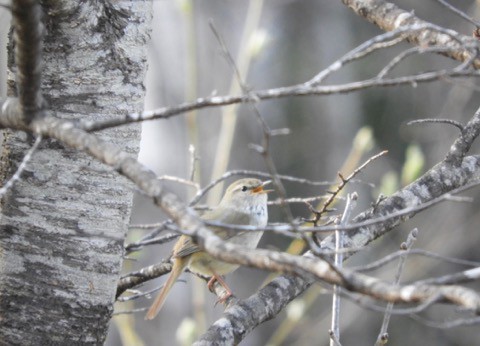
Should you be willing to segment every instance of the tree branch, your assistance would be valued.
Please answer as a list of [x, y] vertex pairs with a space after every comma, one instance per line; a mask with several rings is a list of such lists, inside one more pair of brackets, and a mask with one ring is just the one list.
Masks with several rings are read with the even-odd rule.
[[[271, 318], [269, 314], [247, 314], [243, 304], [254, 304], [255, 309], [278, 313], [289, 302], [295, 298], [312, 284], [315, 280], [311, 277], [298, 281], [294, 280], [289, 274], [275, 279], [246, 301], [241, 301], [226, 310], [222, 317], [214, 323], [199, 341], [198, 345], [208, 344], [208, 340], [222, 339], [226, 336], [230, 337], [229, 341], [238, 343], [246, 334], [258, 325]], [[464, 185], [473, 177], [480, 166], [480, 162], [478, 158], [468, 156], [463, 159], [461, 166], [453, 166], [445, 160], [432, 168], [416, 181], [412, 183], [355, 218], [352, 222], [361, 222], [384, 216], [401, 210], [409, 206], [418, 205], [436, 198], [442, 194]], [[414, 213], [400, 217], [389, 219], [382, 223], [375, 223], [345, 234], [345, 246], [352, 248], [362, 248], [377, 238], [388, 232], [414, 215]], [[281, 294], [288, 294], [280, 300], [268, 300], [264, 298], [279, 286], [288, 285], [296, 285], [296, 287], [285, 287]], [[422, 295], [426, 299], [432, 298], [436, 294], [450, 294], [454, 292], [444, 292], [445, 286], [434, 293], [424, 286], [420, 286], [418, 293], [430, 291], [430, 295]], [[335, 248], [334, 236], [329, 236], [320, 244], [323, 250], [331, 251]], [[396, 288], [393, 286], [388, 289], [390, 293], [395, 292]]]
[[35, 117], [42, 116], [41, 112], [44, 106], [44, 102], [40, 87], [41, 87], [42, 59], [44, 26], [41, 20], [42, 16], [42, 9], [40, 3], [35, 0], [14, 0], [12, 4], [11, 12], [13, 17], [13, 23], [15, 39], [15, 60], [17, 67], [16, 75], [17, 91], [20, 103], [21, 118], [25, 124], [30, 123]]
[[[431, 24], [417, 17], [412, 13], [400, 8], [394, 4], [381, 0], [342, 0], [343, 3], [351, 9], [358, 15], [366, 19], [380, 28], [385, 31], [392, 31], [404, 26], [411, 25], [420, 25]], [[473, 65], [477, 70], [480, 66], [480, 61], [477, 57], [478, 47], [478, 42], [472, 37], [461, 35], [452, 30], [447, 30], [454, 35], [450, 35], [434, 30], [425, 30], [417, 32], [412, 32], [407, 35], [407, 40], [416, 45], [422, 47], [440, 46], [451, 48], [453, 50], [440, 53], [459, 61], [464, 62], [474, 58]], [[461, 43], [472, 47], [476, 47], [474, 52], [465, 48]], [[452, 37], [458, 37], [462, 43], [457, 41]]]

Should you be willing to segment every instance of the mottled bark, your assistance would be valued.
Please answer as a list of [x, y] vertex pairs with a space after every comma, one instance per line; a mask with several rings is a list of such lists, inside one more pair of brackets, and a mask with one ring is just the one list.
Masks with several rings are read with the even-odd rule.
[[[87, 154], [67, 148], [57, 140], [50, 139], [43, 142], [24, 172], [23, 177], [2, 200], [0, 243], [0, 312], [2, 319], [0, 326], [1, 343], [29, 345], [52, 344], [101, 344], [105, 338], [112, 311], [122, 260], [124, 238], [128, 223], [132, 199], [132, 186], [111, 168], [92, 160]], [[71, 120], [86, 118], [90, 120], [141, 111], [144, 94], [143, 80], [146, 68], [146, 45], [149, 38], [150, 1], [121, 2], [64, 1], [44, 1], [44, 18], [46, 33], [44, 45], [42, 91], [49, 108], [58, 117]], [[5, 138], [1, 174], [2, 180], [8, 179], [33, 141], [30, 136], [20, 132], [7, 132]], [[102, 132], [99, 137], [108, 142], [117, 144], [134, 156], [139, 150], [140, 127], [136, 125]], [[10, 94], [14, 95], [15, 68], [10, 58]]]

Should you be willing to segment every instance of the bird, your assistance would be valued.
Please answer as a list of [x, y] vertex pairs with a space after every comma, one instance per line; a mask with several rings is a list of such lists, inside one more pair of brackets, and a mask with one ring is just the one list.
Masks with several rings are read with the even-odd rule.
[[[223, 224], [242, 225], [248, 225], [264, 228], [268, 223], [267, 194], [272, 191], [263, 188], [272, 181], [263, 181], [253, 178], [242, 178], [229, 185], [217, 207], [201, 216], [202, 220], [219, 222]], [[199, 248], [190, 236], [182, 235], [174, 245], [171, 258], [173, 263], [171, 272], [166, 282], [147, 312], [145, 319], [150, 320], [156, 316], [162, 307], [169, 292], [180, 275], [187, 268], [193, 273], [211, 277], [207, 286], [211, 291], [216, 280], [227, 290], [227, 295], [219, 301], [224, 301], [233, 294], [221, 277], [237, 269], [240, 265], [223, 262], [214, 258]], [[211, 227], [217, 236], [229, 242], [251, 248], [256, 248], [264, 231], [255, 232], [249, 231], [230, 231], [217, 227]]]

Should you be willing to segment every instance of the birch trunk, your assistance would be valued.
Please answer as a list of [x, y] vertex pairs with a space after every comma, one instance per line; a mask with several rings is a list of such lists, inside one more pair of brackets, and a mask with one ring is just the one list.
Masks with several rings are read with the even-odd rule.
[[[117, 282], [122, 264], [123, 244], [129, 218], [132, 200], [132, 185], [110, 168], [92, 160], [90, 156], [67, 148], [53, 140], [45, 140], [34, 155], [21, 179], [1, 201], [0, 238], [0, 343], [30, 345], [59, 344], [103, 344], [112, 312]], [[146, 47], [149, 37], [152, 4], [148, 1], [63, 1], [44, 1], [44, 18], [46, 33], [43, 61], [44, 70], [42, 88], [50, 110], [60, 118], [93, 120], [105, 117], [119, 116], [142, 110], [144, 91], [143, 83], [146, 67]], [[1, 159], [0, 177], [4, 183], [13, 172], [34, 139], [21, 132], [4, 133], [4, 146]], [[100, 137], [134, 154], [139, 151], [140, 125], [132, 125], [101, 132]], [[9, 59], [9, 87], [13, 91], [15, 70], [12, 59]]]

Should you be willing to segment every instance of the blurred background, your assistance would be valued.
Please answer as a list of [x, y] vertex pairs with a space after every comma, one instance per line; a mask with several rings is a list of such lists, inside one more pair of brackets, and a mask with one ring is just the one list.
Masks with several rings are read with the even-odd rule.
[[[210, 20], [222, 36], [239, 69], [245, 83], [252, 91], [304, 83], [348, 51], [383, 31], [356, 15], [339, 1], [285, 0], [252, 0], [248, 1], [218, 0], [200, 1], [186, 0], [155, 0], [152, 39], [149, 54], [149, 69], [146, 82], [147, 96], [145, 109], [149, 110], [213, 95], [241, 94], [237, 81], [209, 25]], [[272, 138], [270, 152], [279, 173], [313, 180], [334, 182], [339, 171], [346, 175], [372, 155], [387, 149], [388, 155], [376, 161], [360, 174], [361, 183], [351, 183], [346, 191], [360, 193], [355, 215], [369, 207], [381, 193], [388, 195], [410, 182], [442, 159], [459, 132], [455, 127], [437, 124], [406, 126], [407, 121], [423, 118], [447, 118], [466, 123], [478, 107], [478, 92], [473, 80], [444, 80], [433, 83], [386, 88], [377, 88], [342, 95], [295, 97], [265, 101], [257, 104], [260, 113], [272, 129], [289, 128], [291, 134]], [[241, 106], [212, 108], [144, 124], [140, 160], [158, 174], [189, 179], [191, 155], [189, 149], [192, 144], [199, 159], [195, 171], [195, 179], [203, 186], [228, 170], [245, 169], [268, 172], [263, 158], [248, 146], [252, 143], [261, 144], [262, 128], [249, 106]], [[118, 315], [113, 320], [106, 345], [188, 345], [222, 314], [223, 306], [213, 306], [216, 299], [206, 288], [205, 282], [185, 273], [171, 292], [158, 317], [154, 321], [144, 322], [144, 312]], [[412, 229], [418, 227], [419, 235], [414, 247], [436, 252], [442, 255], [480, 261], [477, 204], [445, 203], [422, 213], [349, 259], [346, 266], [368, 263], [396, 251]], [[330, 325], [331, 295], [316, 284], [294, 301], [280, 315], [257, 328], [243, 341], [242, 345], [327, 345]], [[441, 328], [428, 327], [406, 316], [393, 315], [389, 328], [390, 344], [475, 345], [480, 335], [477, 327]], [[379, 331], [383, 315], [342, 299], [341, 324], [341, 340], [343, 345], [373, 345]], [[327, 79], [324, 84], [337, 84], [372, 77], [400, 52], [412, 46], [402, 43], [349, 65]], [[434, 1], [397, 0], [398, 6], [427, 21], [470, 35], [474, 28]], [[464, 269], [438, 260], [410, 256], [401, 282], [441, 275]], [[254, 293], [269, 275], [259, 270], [241, 268], [226, 278], [238, 298], [245, 298]], [[396, 76], [453, 66], [457, 63], [436, 54], [410, 58], [392, 72]], [[152, 246], [132, 255], [136, 261], [125, 261], [125, 273], [159, 262], [170, 255], [172, 244]], [[131, 225], [161, 222], [166, 217], [147, 199], [137, 195]], [[323, 195], [328, 188], [285, 182], [288, 197]], [[459, 317], [458, 311], [451, 307], [435, 306], [420, 315], [437, 322]], [[290, 240], [282, 236], [266, 234], [261, 241], [260, 247], [284, 250], [288, 248]], [[453, 4], [475, 18], [480, 17], [478, 0], [457, 0]], [[195, 191], [178, 183], [166, 182], [166, 187], [188, 201]], [[151, 300], [141, 299], [131, 303], [118, 303], [115, 310], [122, 311], [150, 306]], [[371, 274], [392, 281], [398, 263], [394, 262]], [[4, 10], [0, 15], [0, 28], [4, 43], [9, 24], [8, 13]], [[214, 206], [223, 191], [220, 186], [200, 203]], [[291, 205], [295, 217], [309, 217], [309, 212], [304, 204]], [[271, 223], [285, 221], [280, 210], [273, 205], [269, 210]], [[132, 228], [128, 242], [137, 240], [148, 231]], [[146, 290], [160, 285], [165, 279], [161, 278], [141, 288]], [[6, 52], [1, 50], [1, 67], [5, 66]], [[0, 82], [0, 92], [4, 95], [5, 85]], [[478, 190], [467, 194], [477, 198]], [[478, 289], [478, 283], [469, 286]], [[341, 211], [343, 204], [335, 206]]]
[[[185, 0], [181, 1], [154, 1], [154, 18], [147, 87], [146, 110], [169, 106], [211, 95], [241, 94], [238, 83], [209, 25], [210, 20], [222, 36], [248, 88], [258, 90], [304, 83], [348, 51], [383, 31], [356, 15], [339, 1], [284, 0], [268, 1]], [[279, 173], [320, 181], [335, 181], [337, 172], [348, 173], [371, 155], [386, 149], [389, 154], [365, 169], [358, 178], [364, 183], [350, 184], [348, 191], [358, 191], [360, 198], [355, 214], [367, 208], [381, 193], [388, 194], [407, 184], [442, 159], [458, 132], [455, 128], [438, 124], [406, 126], [407, 121], [422, 118], [448, 118], [463, 122], [468, 120], [479, 106], [473, 80], [445, 81], [390, 88], [377, 88], [343, 95], [295, 97], [259, 102], [257, 107], [271, 129], [288, 127], [292, 134], [272, 138], [270, 152]], [[188, 179], [190, 168], [189, 146], [194, 145], [199, 159], [195, 177], [203, 186], [227, 170], [244, 169], [267, 171], [263, 158], [248, 147], [250, 143], [261, 143], [262, 129], [249, 106], [236, 107], [213, 108], [144, 124], [140, 160], [156, 171], [159, 176], [170, 175]], [[120, 317], [113, 323], [107, 344], [186, 345], [221, 315], [223, 307], [213, 305], [216, 298], [205, 288], [205, 283], [189, 274], [184, 274], [185, 283], [177, 282], [159, 315], [154, 321], [144, 322], [142, 313]], [[411, 229], [418, 227], [419, 235], [414, 247], [469, 260], [479, 260], [476, 204], [446, 203], [424, 212], [351, 258], [346, 266], [371, 262], [397, 250]], [[276, 318], [260, 326], [243, 341], [243, 345], [327, 345], [330, 325], [331, 296], [317, 285], [309, 289]], [[427, 327], [407, 316], [393, 315], [389, 329], [390, 344], [476, 345], [480, 333], [476, 327], [445, 329]], [[383, 316], [343, 299], [341, 317], [341, 340], [344, 345], [372, 345], [377, 337]], [[371, 77], [410, 44], [402, 44], [387, 50], [382, 50], [345, 68], [328, 78], [323, 84], [337, 84]], [[448, 11], [435, 1], [396, 1], [396, 5], [426, 20], [470, 36], [473, 27]], [[435, 260], [411, 256], [407, 261], [403, 282], [440, 275], [465, 268]], [[237, 296], [245, 298], [254, 293], [264, 282], [269, 273], [243, 267], [226, 278]], [[423, 55], [408, 59], [391, 73], [397, 76], [452, 66], [457, 63], [438, 55]], [[149, 247], [137, 256], [138, 262], [127, 262], [125, 272], [158, 262], [170, 254], [172, 244]], [[160, 221], [165, 218], [149, 201], [137, 196], [131, 224], [141, 224]], [[285, 182], [288, 197], [323, 195], [329, 186], [317, 187]], [[458, 316], [452, 307], [434, 307], [421, 314], [425, 318], [441, 321]], [[281, 236], [265, 234], [260, 247], [285, 250], [291, 241]], [[455, 1], [456, 6], [478, 18], [478, 1]], [[165, 183], [170, 188], [188, 201], [194, 189], [174, 183]], [[373, 274], [388, 280], [393, 279], [397, 263], [393, 262]], [[150, 300], [141, 300], [131, 304], [117, 304], [117, 311], [149, 306]], [[296, 204], [291, 207], [296, 218], [310, 216], [306, 205]], [[271, 223], [285, 221], [277, 206], [269, 209]], [[223, 189], [218, 189], [200, 203], [215, 205]], [[131, 240], [137, 239], [147, 231], [131, 231]], [[144, 288], [154, 288], [166, 280], [162, 278]]]
[[[228, 1], [224, 0], [185, 1], [154, 1], [154, 18], [147, 87], [146, 110], [169, 106], [211, 95], [241, 94], [238, 83], [209, 25], [210, 20], [222, 36], [248, 88], [258, 90], [304, 83], [344, 54], [382, 31], [356, 15], [339, 1], [277, 0]], [[388, 155], [369, 166], [359, 177], [363, 183], [351, 184], [347, 191], [358, 191], [360, 198], [355, 214], [367, 208], [381, 193], [388, 194], [407, 184], [442, 159], [458, 132], [455, 128], [444, 125], [426, 125], [406, 126], [407, 121], [422, 118], [449, 118], [465, 123], [479, 106], [473, 80], [445, 81], [392, 88], [377, 88], [343, 95], [295, 97], [259, 102], [258, 110], [272, 129], [288, 127], [292, 134], [272, 138], [270, 152], [279, 173], [320, 181], [335, 181], [338, 170], [346, 174], [370, 156], [382, 150], [389, 150]], [[244, 169], [267, 171], [263, 158], [248, 147], [250, 143], [261, 143], [262, 129], [249, 107], [242, 106], [213, 108], [144, 124], [140, 160], [160, 175], [170, 175], [188, 179], [190, 168], [189, 146], [193, 145], [199, 158], [195, 177], [203, 186], [227, 170]], [[142, 313], [117, 317], [112, 325], [107, 344], [186, 345], [221, 315], [223, 307], [214, 305], [216, 298], [205, 288], [205, 282], [184, 273], [185, 282], [177, 283], [160, 314], [154, 321], [144, 322]], [[397, 250], [411, 229], [418, 227], [419, 235], [414, 247], [469, 260], [479, 260], [477, 216], [475, 205], [446, 203], [424, 212], [350, 259], [347, 266], [371, 262]], [[327, 345], [330, 323], [331, 295], [315, 285], [297, 299], [275, 319], [260, 326], [243, 341], [243, 345]], [[393, 315], [389, 330], [391, 345], [420, 344], [449, 345], [471, 345], [477, 343], [479, 333], [476, 327], [441, 329], [427, 327], [408, 317]], [[341, 342], [346, 345], [372, 345], [378, 334], [383, 316], [343, 299], [341, 317]], [[381, 51], [350, 65], [328, 78], [324, 84], [337, 84], [371, 77], [410, 44], [402, 45]], [[470, 35], [473, 28], [434, 1], [396, 1], [397, 5], [428, 21]], [[411, 256], [407, 261], [403, 282], [444, 274], [464, 268], [429, 259]], [[254, 293], [264, 282], [269, 273], [243, 267], [226, 278], [237, 296], [245, 298]], [[396, 76], [453, 66], [455, 61], [435, 55], [412, 57], [392, 72]], [[149, 248], [136, 255], [137, 262], [126, 262], [126, 272], [157, 262], [169, 256], [173, 243]], [[137, 195], [131, 224], [142, 224], [161, 221], [165, 216], [147, 200]], [[316, 187], [285, 182], [289, 197], [323, 195], [329, 186]], [[261, 247], [285, 250], [291, 241], [281, 236], [267, 234], [262, 238]], [[439, 321], [455, 317], [454, 308], [434, 307], [423, 313], [423, 317]], [[478, 1], [456, 1], [455, 5], [474, 17], [478, 17]], [[166, 183], [167, 187], [187, 200], [192, 197], [193, 189], [176, 183]], [[394, 279], [395, 262], [372, 274], [388, 280]], [[117, 311], [149, 306], [151, 301], [144, 299], [131, 304], [117, 304]], [[310, 216], [306, 205], [296, 204], [291, 207], [296, 218]], [[269, 209], [271, 223], [285, 221], [277, 206]], [[214, 205], [223, 191], [220, 187], [200, 203]], [[137, 239], [146, 232], [132, 229], [130, 241]], [[161, 278], [143, 289], [156, 287], [166, 279]]]

